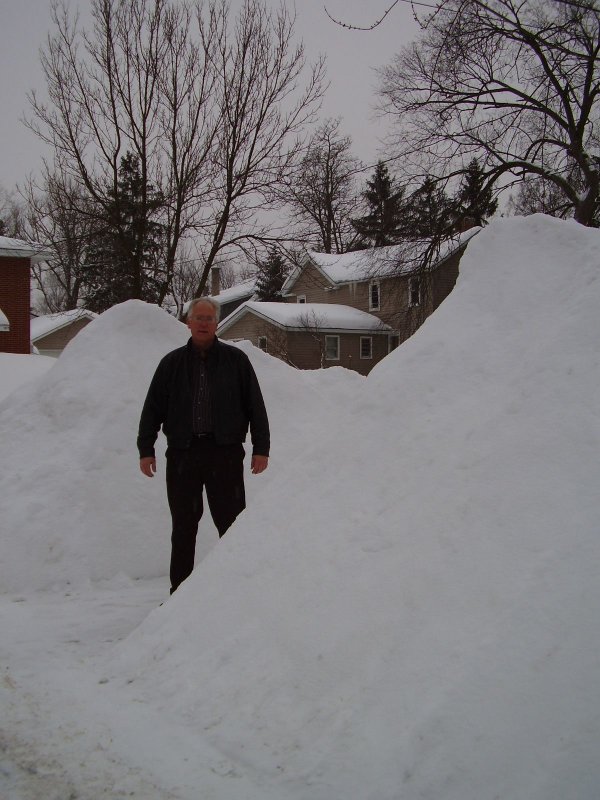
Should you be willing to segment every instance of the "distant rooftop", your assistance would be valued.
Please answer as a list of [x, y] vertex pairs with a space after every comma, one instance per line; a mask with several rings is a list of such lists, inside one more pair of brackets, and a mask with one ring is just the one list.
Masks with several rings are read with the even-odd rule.
[[221, 290], [218, 295], [211, 296], [210, 298], [221, 305], [246, 297], [250, 297], [254, 294], [256, 286], [256, 278], [250, 278], [235, 285], [227, 289]]
[[317, 327], [322, 330], [335, 331], [387, 331], [392, 329], [375, 316], [355, 308], [339, 304], [308, 303], [304, 304], [247, 301], [220, 323], [218, 332], [225, 330], [247, 312], [251, 312], [266, 320], [288, 329], [304, 330], [308, 327]]
[[50, 257], [51, 253], [45, 246], [34, 242], [28, 242], [10, 237], [0, 236], [0, 257], [29, 258], [36, 262]]
[[[284, 293], [290, 290], [304, 267], [310, 260], [333, 285], [365, 280], [373, 276], [408, 274], [414, 271], [417, 267], [415, 260], [432, 244], [429, 240], [420, 240], [383, 247], [372, 248], [340, 254], [330, 254], [313, 251], [308, 251], [301, 266], [292, 271], [283, 285], [282, 292]], [[433, 256], [436, 263], [442, 261], [461, 247], [481, 229], [477, 227], [447, 239], [435, 248]]]
[[95, 319], [98, 315], [86, 309], [76, 309], [32, 318], [30, 322], [30, 331], [31, 341], [33, 342], [82, 318]]

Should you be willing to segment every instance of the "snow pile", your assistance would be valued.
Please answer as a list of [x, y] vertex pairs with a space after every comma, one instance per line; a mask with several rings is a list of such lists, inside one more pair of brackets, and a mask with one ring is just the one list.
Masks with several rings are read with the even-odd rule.
[[5, 353], [0, 353], [0, 402], [7, 396], [32, 380], [42, 375], [56, 363], [55, 359], [47, 356]]
[[105, 666], [122, 692], [157, 708], [170, 724], [176, 719], [222, 758], [203, 767], [251, 784], [236, 796], [330, 800], [334, 797], [387, 800], [401, 796], [470, 800], [491, 797], [555, 800], [596, 798], [600, 779], [597, 749], [600, 703], [595, 688], [600, 662], [597, 610], [600, 606], [597, 465], [600, 434], [597, 403], [600, 282], [598, 271], [599, 234], [569, 223], [539, 218], [496, 223], [470, 244], [455, 292], [415, 336], [376, 368], [349, 400], [352, 414], [335, 426], [319, 428], [313, 446], [280, 472], [217, 548], [213, 549], [168, 604], [152, 613]]
[[[21, 594], [1, 603], [6, 671], [0, 690], [8, 720], [21, 719], [17, 742], [35, 742], [35, 771], [45, 762], [69, 783], [62, 792], [90, 800], [128, 795], [145, 800], [338, 800], [492, 800], [596, 800], [600, 783], [600, 738], [599, 527], [599, 232], [544, 217], [495, 222], [469, 244], [456, 288], [424, 326], [364, 379], [340, 368], [300, 373], [245, 344], [259, 375], [272, 421], [274, 449], [269, 471], [248, 481], [249, 507], [216, 548], [204, 543], [202, 558], [188, 582], [133, 630], [143, 613], [123, 600], [134, 592], [125, 576], [78, 589], [76, 602], [61, 592], [31, 592], [51, 582], [98, 576], [165, 574], [168, 560], [168, 526], [162, 476], [151, 481], [138, 474], [134, 442], [140, 405], [159, 356], [187, 339], [186, 329], [157, 309], [133, 302], [109, 311], [83, 330], [47, 374], [0, 405], [2, 563], [0, 584]], [[120, 645], [107, 644], [132, 631]]]
[[[135, 442], [141, 407], [152, 375], [162, 355], [188, 341], [187, 327], [156, 307], [131, 300], [108, 311], [86, 326], [57, 359], [48, 359], [54, 367], [35, 382], [26, 385], [0, 405], [0, 434], [3, 468], [0, 474], [0, 518], [2, 522], [3, 558], [0, 567], [0, 583], [5, 591], [27, 591], [61, 583], [106, 578], [122, 572], [133, 578], [158, 576], [167, 572], [170, 546], [170, 522], [164, 488], [164, 459], [160, 458], [158, 475], [151, 481], [139, 473]], [[294, 457], [306, 443], [313, 420], [320, 420], [326, 428], [338, 414], [339, 394], [365, 379], [345, 370], [340, 378], [297, 372], [245, 343], [264, 382], [273, 425], [274, 453], [281, 462]], [[216, 543], [218, 537], [207, 514], [198, 548], [199, 558]], [[268, 472], [262, 480], [252, 476], [248, 481], [248, 498], [251, 503], [254, 491], [269, 482]], [[338, 387], [329, 400], [323, 395], [333, 378]], [[293, 417], [290, 412], [299, 396], [304, 400]], [[157, 452], [162, 457], [165, 442], [161, 435]]]

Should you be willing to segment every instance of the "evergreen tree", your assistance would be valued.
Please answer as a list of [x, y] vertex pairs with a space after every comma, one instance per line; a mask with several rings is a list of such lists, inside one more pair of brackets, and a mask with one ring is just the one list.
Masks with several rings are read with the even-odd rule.
[[266, 259], [258, 264], [258, 272], [256, 284], [256, 296], [259, 301], [281, 301], [281, 289], [286, 277], [286, 265], [284, 260], [280, 253], [273, 247], [269, 253]]
[[477, 159], [473, 159], [469, 164], [458, 192], [454, 199], [455, 213], [458, 221], [470, 218], [476, 226], [483, 226], [486, 222], [487, 218], [491, 217], [497, 210], [498, 202], [493, 196], [491, 186], [483, 190], [484, 177], [483, 172]]
[[361, 245], [377, 247], [393, 244], [398, 240], [402, 214], [403, 189], [398, 190], [390, 176], [387, 167], [383, 161], [378, 161], [372, 179], [367, 181], [367, 187], [363, 195], [368, 205], [368, 212], [365, 216], [352, 220], [352, 225], [361, 238]]
[[121, 160], [116, 188], [108, 190], [108, 203], [99, 215], [98, 231], [93, 237], [87, 253], [83, 279], [84, 285], [84, 301], [87, 308], [99, 312], [128, 299], [141, 299], [153, 303], [158, 303], [167, 277], [160, 263], [166, 234], [163, 226], [152, 218], [163, 205], [162, 199], [142, 175], [138, 156], [128, 152]]
[[404, 239], [440, 239], [447, 235], [451, 232], [453, 223], [453, 203], [432, 177], [427, 176], [421, 186], [410, 197], [404, 206], [404, 213], [402, 223], [402, 233]]

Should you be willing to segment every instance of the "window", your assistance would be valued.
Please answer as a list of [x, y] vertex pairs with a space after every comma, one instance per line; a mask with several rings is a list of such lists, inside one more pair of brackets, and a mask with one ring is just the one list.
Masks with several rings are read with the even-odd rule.
[[391, 352], [399, 346], [400, 340], [398, 334], [392, 334], [388, 336], [388, 353]]
[[327, 335], [325, 337], [325, 352], [326, 360], [339, 360], [339, 336]]
[[258, 345], [259, 349], [260, 349], [266, 353], [267, 351], [267, 337], [265, 336], [259, 336], [258, 339]]
[[376, 310], [380, 310], [380, 285], [379, 281], [372, 281], [369, 286], [369, 310], [372, 311]]
[[305, 304], [306, 302], [306, 296], [304, 295], [298, 295], [297, 298], [297, 303], [301, 304]]
[[360, 359], [372, 359], [372, 337], [360, 337]]
[[419, 306], [421, 303], [421, 277], [410, 277], [408, 287], [409, 303], [409, 307]]

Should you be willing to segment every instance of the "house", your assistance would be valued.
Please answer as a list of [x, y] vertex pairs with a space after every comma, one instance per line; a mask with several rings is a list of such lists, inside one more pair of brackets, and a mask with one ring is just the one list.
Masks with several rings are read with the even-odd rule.
[[23, 354], [30, 353], [30, 281], [31, 263], [47, 259], [51, 255], [40, 245], [8, 237], [0, 236], [0, 352]]
[[30, 323], [31, 344], [39, 354], [49, 356], [58, 357], [66, 346], [82, 328], [98, 316], [94, 313], [85, 309], [75, 309], [53, 314], [40, 316], [32, 319]]
[[[307, 253], [300, 265], [289, 275], [282, 288], [282, 295], [286, 302], [303, 303], [307, 302], [336, 303], [349, 305], [375, 315], [392, 328], [400, 343], [410, 336], [450, 293], [457, 279], [459, 262], [468, 242], [480, 229], [474, 228], [438, 245], [420, 241], [341, 254]], [[428, 256], [429, 266], [423, 267], [423, 254]]]
[[[481, 229], [473, 228], [439, 244], [415, 242], [340, 254], [308, 252], [287, 278], [282, 287], [283, 303], [245, 303], [233, 314], [223, 319], [218, 331], [224, 339], [246, 338], [268, 352], [301, 368], [315, 368], [336, 364], [351, 368], [365, 374], [389, 352], [412, 335], [450, 293], [457, 279], [459, 262], [469, 240]], [[281, 309], [290, 305], [303, 307], [297, 315]], [[345, 324], [333, 316], [337, 307], [341, 313]], [[365, 316], [355, 316], [351, 321], [348, 313], [352, 310]], [[339, 337], [339, 346], [336, 354], [334, 337]], [[429, 256], [424, 266], [423, 253]], [[316, 318], [318, 324], [308, 324]]]
[[235, 340], [248, 339], [264, 351], [279, 358], [296, 367], [304, 369], [335, 366], [343, 366], [365, 374], [389, 352], [391, 328], [376, 316], [352, 307], [339, 304], [317, 303], [298, 304], [270, 302], [247, 301], [219, 324], [217, 334], [224, 339]]

